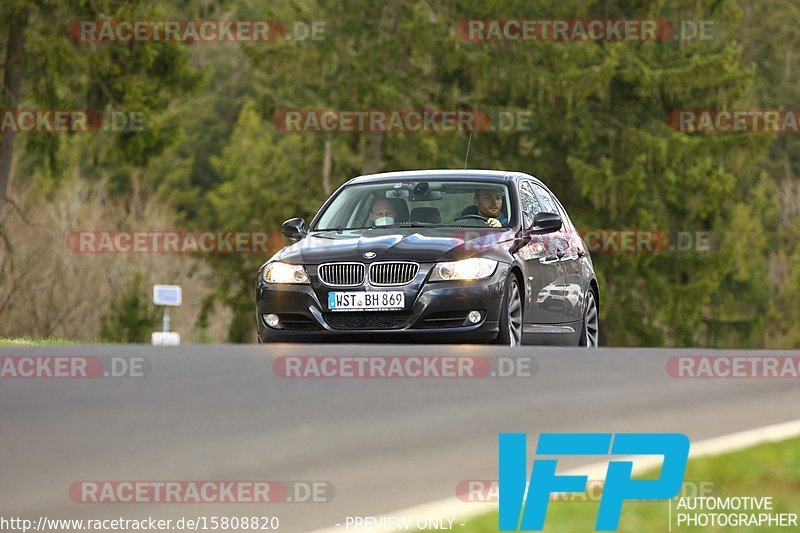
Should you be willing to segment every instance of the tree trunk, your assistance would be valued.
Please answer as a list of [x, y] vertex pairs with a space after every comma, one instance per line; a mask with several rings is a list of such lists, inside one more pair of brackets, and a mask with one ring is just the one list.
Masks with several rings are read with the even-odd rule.
[[322, 183], [324, 192], [326, 197], [330, 196], [331, 192], [331, 185], [332, 155], [332, 144], [330, 139], [326, 139], [324, 143], [323, 166], [323, 170]]
[[[385, 43], [390, 41], [397, 28], [397, 9], [395, 3], [390, 0], [383, 5], [381, 20], [379, 24], [379, 40], [382, 46], [381, 54], [382, 58], [381, 63], [381, 69], [386, 75], [391, 71], [390, 60], [390, 54], [386, 47]], [[362, 174], [372, 174], [377, 172], [379, 168], [383, 153], [383, 149], [384, 131], [373, 131], [368, 134], [365, 149], [365, 155], [362, 170]]]
[[[6, 46], [6, 52], [2, 91], [0, 95], [1, 108], [8, 110], [15, 110], [19, 104], [19, 96], [22, 73], [22, 61], [24, 50], [24, 32], [27, 25], [28, 13], [28, 8], [24, 7], [20, 11], [15, 13], [7, 23], [9, 28], [9, 34]], [[13, 154], [14, 131], [4, 132], [0, 141], [0, 221], [2, 221], [6, 200], [6, 195], [9, 185]]]
[[362, 168], [362, 174], [364, 175], [377, 173], [382, 154], [383, 131], [376, 131], [368, 133], [365, 149], [364, 162]]

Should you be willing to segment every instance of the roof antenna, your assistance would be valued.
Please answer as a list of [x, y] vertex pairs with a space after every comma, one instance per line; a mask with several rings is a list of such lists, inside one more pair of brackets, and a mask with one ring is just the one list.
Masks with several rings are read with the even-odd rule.
[[464, 166], [465, 171], [467, 169], [467, 165], [470, 148], [472, 135], [472, 131], [470, 131], [468, 141], [468, 145], [466, 151]]

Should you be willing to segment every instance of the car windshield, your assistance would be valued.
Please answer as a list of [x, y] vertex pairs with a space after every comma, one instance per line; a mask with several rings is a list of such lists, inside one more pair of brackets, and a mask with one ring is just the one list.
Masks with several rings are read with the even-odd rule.
[[361, 229], [383, 227], [414, 227], [437, 226], [474, 227], [511, 227], [514, 221], [514, 214], [507, 184], [488, 181], [422, 180], [399, 179], [395, 181], [382, 181], [378, 183], [356, 184], [345, 187], [323, 211], [313, 231]]

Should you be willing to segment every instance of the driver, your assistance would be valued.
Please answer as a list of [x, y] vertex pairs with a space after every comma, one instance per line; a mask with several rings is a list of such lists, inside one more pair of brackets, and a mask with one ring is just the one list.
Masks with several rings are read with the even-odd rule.
[[502, 188], [494, 189], [476, 189], [474, 197], [474, 203], [477, 207], [480, 215], [487, 218], [486, 224], [496, 228], [503, 227], [508, 221], [506, 216], [502, 211], [502, 206], [504, 194]]
[[376, 226], [385, 226], [394, 224], [397, 215], [396, 210], [392, 203], [385, 199], [376, 199], [372, 205], [369, 217], [370, 221]]

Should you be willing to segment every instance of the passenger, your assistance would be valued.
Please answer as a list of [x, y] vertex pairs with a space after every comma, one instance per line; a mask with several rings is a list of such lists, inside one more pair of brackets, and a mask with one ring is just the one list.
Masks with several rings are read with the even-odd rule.
[[374, 201], [371, 208], [370, 217], [370, 221], [376, 226], [386, 226], [394, 224], [397, 216], [396, 210], [389, 200], [379, 198]]

